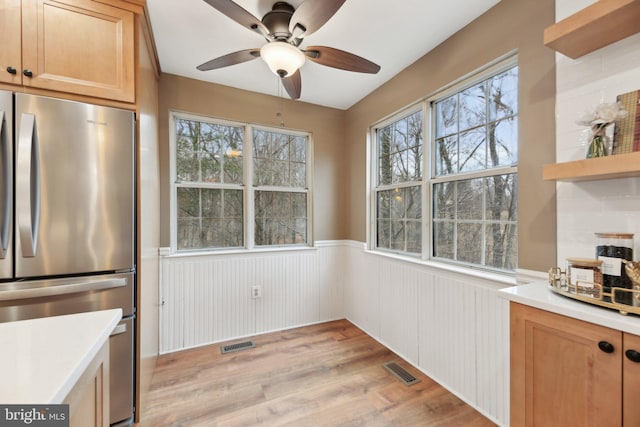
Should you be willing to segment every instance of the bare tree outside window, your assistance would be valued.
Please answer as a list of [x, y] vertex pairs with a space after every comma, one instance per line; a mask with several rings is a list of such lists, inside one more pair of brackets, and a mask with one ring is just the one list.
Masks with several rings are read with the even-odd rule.
[[[279, 129], [269, 130], [243, 124], [235, 124], [179, 113], [171, 113], [174, 132], [171, 141], [174, 152], [172, 167], [175, 221], [172, 246], [178, 251], [308, 244], [310, 237], [308, 212], [309, 208], [309, 186], [307, 182], [310, 142], [308, 135]], [[254, 233], [251, 237], [244, 231], [249, 229], [250, 220], [253, 224]], [[252, 177], [250, 183], [244, 183], [245, 177]]]
[[[372, 162], [373, 195], [371, 202], [374, 222], [371, 226], [371, 235], [376, 249], [441, 260], [494, 270], [511, 271], [517, 269], [517, 188], [518, 136], [518, 68], [510, 58], [500, 70], [479, 75], [459, 84], [460, 90], [451, 90], [417, 106], [409, 113], [402, 113], [373, 129]], [[428, 107], [431, 115], [429, 123], [423, 127], [424, 111]], [[422, 209], [430, 204], [431, 214], [424, 215]], [[432, 220], [429, 228], [424, 220], [425, 216]], [[429, 139], [425, 135], [425, 128], [429, 130]], [[422, 243], [431, 240], [429, 246]]]
[[255, 244], [259, 246], [301, 244], [307, 243], [307, 187], [306, 183], [307, 137], [298, 135], [254, 129], [253, 141], [255, 230], [254, 237]]
[[413, 113], [377, 130], [377, 165], [378, 185], [376, 191], [376, 217], [377, 223], [376, 244], [377, 248], [415, 254], [422, 253], [422, 206], [421, 188], [423, 153], [423, 128], [422, 111]]
[[242, 184], [243, 171], [242, 154], [243, 128], [183, 119], [177, 119], [175, 123], [176, 140], [177, 222], [177, 246], [178, 250], [218, 247], [239, 247], [243, 245], [243, 201], [242, 190], [225, 188], [225, 184]]
[[[434, 152], [433, 217], [433, 257], [448, 259], [505, 270], [514, 270], [517, 266], [517, 173], [504, 173], [503, 169], [517, 165], [517, 119], [518, 109], [517, 100], [518, 68], [514, 67], [433, 104], [435, 131]], [[460, 174], [467, 174], [471, 179], [460, 179]]]

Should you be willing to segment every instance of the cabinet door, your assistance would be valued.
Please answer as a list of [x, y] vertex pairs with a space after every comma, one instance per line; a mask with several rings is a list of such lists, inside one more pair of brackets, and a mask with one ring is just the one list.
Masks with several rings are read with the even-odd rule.
[[623, 374], [623, 425], [626, 427], [635, 427], [640, 426], [640, 406], [637, 399], [640, 395], [640, 359], [637, 357], [640, 356], [640, 337], [638, 336], [624, 333], [623, 337], [624, 341]]
[[69, 424], [70, 427], [104, 427], [109, 426], [109, 343], [107, 341], [100, 350], [80, 377], [63, 402], [69, 405], [69, 413], [70, 417]]
[[21, 38], [21, 0], [0, 0], [0, 82], [17, 84], [21, 84], [22, 80], [21, 67], [21, 49], [22, 45]]
[[130, 102], [134, 102], [134, 16], [132, 12], [89, 0], [23, 0], [22, 28], [23, 32], [23, 69], [27, 71], [22, 83], [27, 86]]
[[574, 426], [620, 426], [622, 421], [621, 395], [622, 391], [621, 375], [622, 363], [622, 333], [618, 331], [511, 302], [511, 427]]

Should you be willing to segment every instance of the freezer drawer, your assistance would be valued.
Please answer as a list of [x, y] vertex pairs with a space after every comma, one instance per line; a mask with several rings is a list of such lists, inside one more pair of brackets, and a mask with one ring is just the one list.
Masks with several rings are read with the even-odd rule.
[[134, 317], [129, 317], [122, 320], [115, 329], [109, 340], [110, 350], [110, 423], [113, 424], [131, 418], [133, 414], [134, 385], [133, 380], [133, 340]]

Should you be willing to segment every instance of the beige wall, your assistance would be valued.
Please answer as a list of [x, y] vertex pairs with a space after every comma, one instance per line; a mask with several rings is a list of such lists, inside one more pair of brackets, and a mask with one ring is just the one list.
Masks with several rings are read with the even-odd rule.
[[286, 128], [311, 132], [313, 136], [314, 150], [314, 240], [326, 240], [345, 239], [348, 235], [345, 225], [343, 208], [340, 204], [345, 190], [344, 179], [347, 162], [345, 151], [344, 136], [345, 132], [344, 111], [236, 89], [169, 74], [161, 74], [159, 91], [160, 164], [162, 173], [161, 182], [162, 195], [161, 212], [161, 246], [170, 245], [169, 220], [169, 136], [168, 123], [170, 110], [179, 111], [236, 121], [272, 126], [280, 126], [280, 119], [275, 113], [282, 111]]
[[339, 110], [286, 100], [167, 74], [162, 74], [160, 82], [160, 153], [162, 176], [161, 245], [169, 246], [169, 190], [168, 111], [172, 109], [238, 121], [277, 126], [280, 119], [274, 114], [283, 106], [286, 127], [313, 132], [315, 148], [314, 228], [316, 240], [337, 239], [366, 240], [366, 133], [370, 125], [404, 107], [439, 90], [453, 81], [513, 51], [517, 51], [520, 65], [519, 111], [519, 268], [545, 271], [556, 262], [555, 183], [542, 181], [542, 164], [555, 162], [555, 55], [542, 44], [543, 29], [555, 22], [554, 0], [503, 0], [494, 7], [347, 111]]
[[[514, 50], [518, 51], [520, 71], [519, 102], [519, 180], [518, 214], [519, 228], [519, 268], [541, 271], [545, 271], [556, 263], [555, 183], [542, 182], [542, 164], [555, 162], [555, 57], [553, 52], [542, 44], [543, 29], [555, 22], [554, 0], [503, 0], [494, 7], [347, 111], [346, 139], [349, 149], [348, 192], [344, 194], [344, 203], [350, 206], [348, 222], [349, 239], [366, 241], [366, 187], [366, 131], [368, 126], [399, 109], [435, 92], [459, 78]], [[409, 42], [406, 48], [412, 48]]]

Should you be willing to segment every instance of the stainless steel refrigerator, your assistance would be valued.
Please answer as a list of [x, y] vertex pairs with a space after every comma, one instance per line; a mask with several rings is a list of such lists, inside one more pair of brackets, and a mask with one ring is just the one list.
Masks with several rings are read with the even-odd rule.
[[112, 308], [122, 308], [124, 316], [110, 339], [110, 423], [131, 424], [134, 408], [135, 229], [135, 115], [130, 111], [0, 90], [0, 322], [66, 314]]

